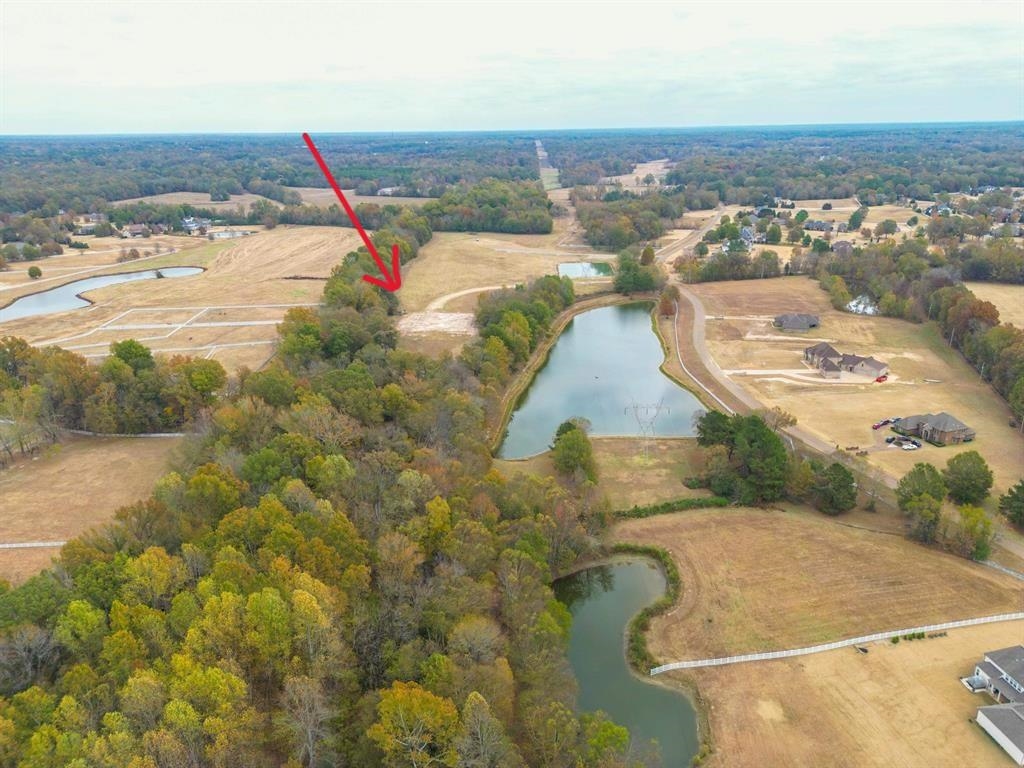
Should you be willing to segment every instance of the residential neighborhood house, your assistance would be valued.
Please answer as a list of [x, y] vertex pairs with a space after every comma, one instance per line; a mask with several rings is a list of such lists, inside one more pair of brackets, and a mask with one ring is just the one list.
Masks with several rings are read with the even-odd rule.
[[872, 357], [863, 357], [858, 355], [842, 353], [838, 351], [827, 342], [821, 342], [804, 350], [803, 358], [805, 362], [818, 369], [823, 377], [837, 379], [844, 372], [868, 376], [875, 378], [887, 374], [889, 370], [888, 364]]
[[975, 720], [1013, 759], [1017, 765], [1024, 766], [1024, 644], [986, 652], [983, 660], [975, 666], [974, 674], [960, 680], [973, 693], [985, 692], [995, 700], [997, 704], [980, 707]]
[[892, 424], [892, 429], [902, 434], [913, 435], [933, 443], [944, 445], [972, 441], [976, 436], [976, 431], [972, 429], [948, 413], [942, 412], [937, 414], [925, 414], [909, 416], [898, 420]]
[[777, 327], [787, 331], [805, 331], [819, 326], [820, 322], [818, 316], [809, 314], [795, 313], [777, 315], [774, 319], [774, 325]]

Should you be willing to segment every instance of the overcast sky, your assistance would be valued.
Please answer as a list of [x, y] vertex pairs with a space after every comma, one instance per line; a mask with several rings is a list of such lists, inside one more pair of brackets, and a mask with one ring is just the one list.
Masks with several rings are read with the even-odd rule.
[[392, 131], [827, 123], [844, 122], [1024, 120], [1024, 0], [939, 2], [676, 3], [435, 3], [111, 2], [62, 2], [0, 0], [0, 134], [258, 131]]

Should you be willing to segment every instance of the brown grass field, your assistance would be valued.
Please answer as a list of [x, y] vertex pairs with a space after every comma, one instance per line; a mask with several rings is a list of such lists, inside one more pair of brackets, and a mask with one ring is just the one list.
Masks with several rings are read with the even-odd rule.
[[[708, 350], [723, 369], [747, 371], [731, 377], [768, 407], [778, 405], [797, 417], [799, 425], [832, 444], [869, 450], [868, 459], [894, 477], [903, 476], [916, 462], [927, 461], [941, 467], [958, 451], [979, 450], [995, 473], [995, 491], [1001, 492], [1020, 479], [1024, 465], [1024, 437], [1008, 426], [1009, 408], [955, 351], [946, 346], [932, 325], [918, 325], [895, 319], [857, 315], [833, 310], [817, 283], [805, 277], [701, 284], [690, 287], [701, 297], [709, 316], [707, 331]], [[919, 451], [904, 451], [884, 445], [885, 430], [872, 431], [871, 424], [881, 418], [948, 411], [978, 431], [978, 438], [968, 445], [937, 447], [926, 444]], [[802, 349], [825, 338], [841, 351], [874, 356], [891, 365], [890, 381], [880, 385], [856, 376], [854, 384], [833, 384], [819, 378], [801, 363]], [[803, 334], [784, 334], [771, 327], [769, 317], [786, 311], [816, 313], [821, 319], [821, 326]], [[768, 373], [757, 375], [758, 370], [802, 370], [809, 380]], [[738, 319], [711, 320], [715, 314]]]
[[267, 201], [277, 205], [281, 204], [260, 195], [248, 193], [238, 195], [232, 195], [228, 201], [211, 201], [209, 193], [195, 192], [174, 192], [135, 198], [113, 201], [113, 204], [128, 204], [142, 202], [155, 204], [170, 205], [188, 204], [196, 207], [217, 210], [229, 209], [233, 210], [240, 206], [247, 210], [252, 203], [259, 201]]
[[[72, 437], [65, 442], [53, 447], [40, 457], [17, 462], [0, 473], [0, 496], [3, 500], [3, 515], [0, 521], [0, 543], [16, 543], [30, 541], [64, 541], [110, 520], [117, 508], [148, 496], [156, 480], [165, 472], [169, 454], [181, 440], [177, 438], [112, 438]], [[46, 566], [60, 548], [0, 550], [0, 577], [13, 581], [19, 581]]]
[[703, 670], [697, 679], [702, 696], [710, 702], [710, 721], [716, 753], [706, 764], [712, 768], [762, 768], [767, 765], [794, 768], [928, 768], [947, 766], [1004, 768], [1012, 763], [1004, 752], [973, 720], [978, 707], [993, 703], [983, 696], [970, 694], [959, 682], [985, 651], [1019, 643], [1024, 639], [1024, 621], [952, 630], [946, 637], [893, 645], [881, 643], [870, 646], [868, 654], [860, 654], [849, 648], [801, 658]]
[[999, 311], [1001, 323], [1012, 324], [1019, 328], [1024, 328], [1024, 285], [1015, 285], [975, 282], [965, 284], [981, 300], [990, 302], [996, 306]]
[[[683, 586], [679, 606], [652, 621], [648, 637], [652, 652], [661, 662], [802, 646], [884, 630], [1021, 610], [1022, 585], [1003, 574], [894, 536], [852, 528], [799, 508], [784, 510], [712, 510], [681, 513], [619, 523], [610, 534], [613, 540], [652, 544], [669, 549], [679, 568]], [[716, 756], [710, 765], [743, 768], [790, 766], [858, 768], [868, 766], [1000, 765], [1001, 753], [968, 719], [985, 700], [970, 695], [957, 680], [985, 650], [1022, 641], [1024, 622], [952, 631], [948, 637], [897, 645], [875, 643], [864, 656], [850, 648], [796, 659], [672, 673], [666, 678], [696, 685], [706, 703]], [[948, 756], [963, 756], [962, 762], [943, 762]]]
[[[417, 197], [380, 196], [375, 195], [369, 196], [357, 195], [354, 190], [343, 190], [346, 198], [352, 206], [362, 203], [371, 203], [383, 206], [389, 204], [419, 206], [433, 198]], [[333, 205], [339, 205], [336, 195], [331, 188], [290, 187], [289, 189], [299, 193], [303, 203], [324, 207], [329, 207]]]
[[[288, 306], [263, 306], [274, 305], [318, 304], [331, 269], [360, 242], [355, 230], [323, 227], [282, 227], [240, 239], [214, 242], [203, 240], [192, 248], [144, 262], [112, 265], [91, 275], [175, 265], [206, 266], [204, 274], [189, 277], [122, 284], [92, 291], [86, 296], [95, 303], [93, 307], [5, 323], [4, 331], [36, 343], [55, 343], [88, 356], [103, 356], [112, 341], [134, 337], [158, 352], [179, 353], [218, 358], [229, 370], [244, 365], [255, 368], [265, 363], [273, 352], [277, 322], [284, 316]], [[202, 327], [201, 323], [233, 323]], [[137, 328], [141, 325], [159, 325], [155, 328]], [[191, 318], [194, 324], [180, 325]], [[294, 276], [312, 279], [287, 279]]]
[[666, 175], [672, 168], [674, 164], [667, 158], [635, 164], [631, 173], [607, 178], [606, 183], [620, 184], [624, 189], [644, 189], [648, 187], [642, 181], [648, 174], [652, 174], [658, 181], [650, 188], [655, 188], [663, 182]]
[[[650, 445], [648, 457], [644, 458], [638, 441], [630, 438], [604, 437], [591, 437], [598, 471], [598, 488], [608, 499], [613, 509], [623, 509], [675, 499], [708, 495], [706, 491], [689, 489], [683, 483], [683, 479], [697, 472], [698, 450], [695, 441], [690, 439], [655, 439]], [[508, 478], [520, 473], [547, 476], [556, 476], [549, 452], [524, 460], [493, 460], [494, 467]]]

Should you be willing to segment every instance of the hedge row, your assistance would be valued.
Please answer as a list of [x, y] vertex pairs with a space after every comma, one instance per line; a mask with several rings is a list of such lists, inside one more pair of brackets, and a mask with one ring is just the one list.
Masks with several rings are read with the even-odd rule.
[[725, 507], [730, 503], [727, 498], [716, 496], [688, 498], [678, 499], [650, 505], [640, 506], [635, 505], [629, 509], [615, 511], [615, 516], [621, 518], [641, 518], [660, 514], [694, 509], [716, 507]]
[[679, 573], [671, 556], [666, 550], [651, 546], [623, 543], [616, 543], [611, 550], [615, 553], [641, 555], [652, 558], [660, 564], [667, 583], [665, 594], [660, 598], [637, 613], [629, 624], [627, 640], [627, 658], [637, 672], [646, 676], [657, 663], [648, 649], [645, 634], [653, 617], [669, 610], [678, 599], [681, 583]]

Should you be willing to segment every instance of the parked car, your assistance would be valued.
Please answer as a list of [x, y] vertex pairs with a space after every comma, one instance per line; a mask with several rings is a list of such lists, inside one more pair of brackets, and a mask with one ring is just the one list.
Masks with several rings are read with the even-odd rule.
[[886, 381], [887, 381], [888, 375], [884, 374], [875, 379], [876, 384], [877, 383], [882, 383]]
[[911, 439], [910, 441], [915, 447], [920, 448], [922, 447], [922, 443], [919, 441], [915, 439]]
[[889, 436], [884, 439], [887, 444], [891, 444], [897, 439], [896, 436]]
[[917, 449], [920, 447], [910, 443], [905, 443], [901, 445], [903, 450], [912, 451]]
[[872, 430], [877, 430], [889, 423], [888, 420], [885, 420], [874, 423], [872, 426]]

